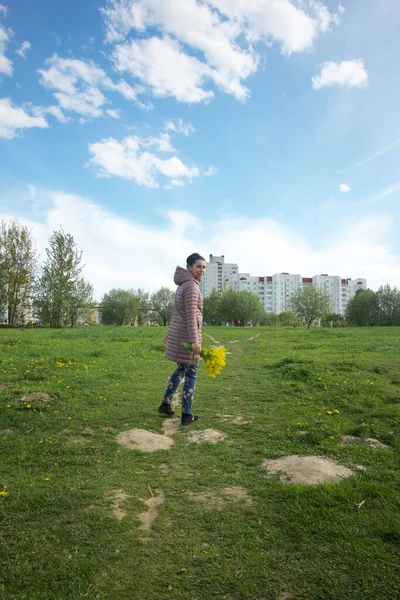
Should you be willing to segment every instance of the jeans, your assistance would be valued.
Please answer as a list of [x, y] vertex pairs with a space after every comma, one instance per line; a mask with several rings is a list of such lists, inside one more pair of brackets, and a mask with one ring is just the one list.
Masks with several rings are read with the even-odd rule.
[[198, 360], [193, 364], [189, 364], [179, 363], [177, 368], [172, 375], [167, 386], [162, 403], [171, 404], [173, 395], [177, 390], [183, 378], [184, 382], [182, 397], [182, 414], [191, 414], [194, 393], [196, 385], [198, 364]]

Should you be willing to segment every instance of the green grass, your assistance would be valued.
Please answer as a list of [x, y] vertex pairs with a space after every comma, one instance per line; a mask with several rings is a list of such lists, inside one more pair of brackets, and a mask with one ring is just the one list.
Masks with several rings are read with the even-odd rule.
[[[205, 342], [210, 334], [229, 349], [227, 365], [216, 380], [208, 379], [201, 364], [194, 407], [202, 419], [189, 428], [177, 431], [172, 449], [148, 454], [123, 448], [116, 443], [117, 433], [136, 427], [162, 433], [163, 419], [155, 412], [174, 364], [165, 360], [159, 348], [164, 328], [81, 328], [70, 330], [0, 330], [0, 384], [9, 384], [0, 388], [0, 491], [6, 484], [8, 495], [0, 499], [0, 597], [18, 600], [68, 600], [83, 599], [142, 600], [275, 599], [285, 592], [300, 600], [390, 599], [398, 597], [400, 586], [400, 368], [400, 329], [204, 328]], [[294, 454], [328, 456], [349, 467], [364, 466], [354, 477], [333, 485], [286, 485], [263, 471], [262, 460]], [[225, 487], [243, 486], [253, 503], [227, 502], [223, 510], [208, 510], [188, 499], [187, 492], [212, 492], [221, 496]], [[141, 540], [139, 514], [147, 509], [143, 502], [162, 489], [166, 496], [151, 532]], [[228, 436], [218, 444], [193, 444], [186, 438], [189, 431], [214, 428]], [[391, 447], [387, 450], [376, 450], [363, 443], [342, 448], [339, 435], [374, 437]], [[128, 515], [120, 521], [112, 517], [107, 493], [118, 488], [128, 495], [122, 506]], [[23, 400], [29, 392], [44, 392], [51, 395], [50, 403]], [[221, 419], [221, 415], [243, 416], [247, 423], [240, 425]], [[168, 464], [168, 473], [159, 467]]]

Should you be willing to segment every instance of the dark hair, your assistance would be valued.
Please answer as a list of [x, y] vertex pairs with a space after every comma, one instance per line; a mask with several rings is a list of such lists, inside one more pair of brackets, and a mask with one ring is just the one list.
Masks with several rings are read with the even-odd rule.
[[199, 260], [205, 260], [201, 255], [197, 253], [193, 253], [187, 258], [186, 262], [187, 266], [193, 266], [196, 261]]

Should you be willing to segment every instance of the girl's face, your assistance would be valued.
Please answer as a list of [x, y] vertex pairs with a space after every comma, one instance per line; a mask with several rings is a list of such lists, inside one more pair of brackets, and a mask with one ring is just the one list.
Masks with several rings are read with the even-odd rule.
[[206, 266], [206, 264], [204, 260], [197, 260], [193, 265], [188, 267], [188, 270], [193, 273], [194, 276], [200, 281], [202, 278], [205, 272]]

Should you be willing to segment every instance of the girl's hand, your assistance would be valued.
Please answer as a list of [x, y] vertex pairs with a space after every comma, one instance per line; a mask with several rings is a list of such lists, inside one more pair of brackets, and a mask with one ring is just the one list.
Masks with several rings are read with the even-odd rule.
[[201, 352], [201, 347], [199, 343], [193, 343], [192, 345], [194, 357], [199, 360]]

